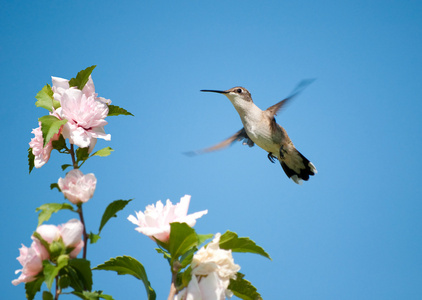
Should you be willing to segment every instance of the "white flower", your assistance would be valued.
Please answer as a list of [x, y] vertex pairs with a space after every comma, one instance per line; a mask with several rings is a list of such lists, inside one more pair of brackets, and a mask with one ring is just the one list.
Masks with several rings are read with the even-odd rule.
[[240, 266], [234, 263], [231, 250], [220, 249], [219, 244], [221, 234], [217, 233], [212, 242], [207, 245], [207, 247], [202, 247], [194, 256], [191, 264], [192, 272], [191, 271], [192, 277], [187, 287], [181, 291], [175, 296], [174, 300], [223, 300], [227, 297], [232, 297], [232, 292], [228, 288], [231, 278], [236, 279], [236, 273], [240, 270]]
[[197, 219], [201, 217], [209, 211], [205, 210], [188, 215], [187, 213], [191, 196], [187, 195], [181, 198], [180, 202], [175, 205], [169, 200], [166, 201], [165, 207], [160, 200], [156, 204], [148, 205], [146, 208], [145, 212], [135, 212], [137, 216], [129, 215], [128, 220], [139, 226], [135, 230], [148, 236], [152, 239], [155, 238], [163, 242], [167, 242], [170, 234], [170, 223], [177, 222], [182, 223], [186, 223], [192, 228], [195, 224]]

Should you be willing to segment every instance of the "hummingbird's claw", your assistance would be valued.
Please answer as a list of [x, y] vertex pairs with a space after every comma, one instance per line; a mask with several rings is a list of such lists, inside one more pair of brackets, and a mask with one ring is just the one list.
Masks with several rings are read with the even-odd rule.
[[276, 156], [275, 158], [274, 154], [273, 156], [272, 153], [268, 153], [268, 156], [267, 156], [269, 160], [273, 163], [275, 163]]

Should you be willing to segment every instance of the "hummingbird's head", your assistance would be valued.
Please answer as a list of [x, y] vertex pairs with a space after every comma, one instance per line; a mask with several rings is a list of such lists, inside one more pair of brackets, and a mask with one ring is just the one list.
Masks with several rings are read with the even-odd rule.
[[230, 101], [234, 104], [240, 104], [243, 102], [253, 102], [252, 99], [250, 92], [245, 88], [238, 86], [225, 91], [215, 90], [200, 90], [203, 92], [213, 92], [223, 94], [227, 97], [228, 97]]

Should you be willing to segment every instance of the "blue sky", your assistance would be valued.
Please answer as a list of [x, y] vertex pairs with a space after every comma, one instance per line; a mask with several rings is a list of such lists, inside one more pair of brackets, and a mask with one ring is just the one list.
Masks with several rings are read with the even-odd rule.
[[[95, 64], [93, 78], [98, 94], [131, 111], [136, 117], [110, 117], [105, 131], [113, 136], [111, 142], [99, 141], [96, 149], [109, 146], [116, 150], [110, 157], [90, 159], [82, 168], [83, 173], [95, 173], [98, 183], [94, 198], [84, 206], [88, 230], [96, 232], [103, 211], [109, 202], [118, 199], [135, 199], [104, 228], [101, 241], [88, 247], [88, 258], [96, 265], [118, 255], [130, 255], [143, 263], [159, 300], [167, 297], [171, 278], [167, 263], [155, 251], [153, 241], [135, 231], [127, 216], [160, 199], [176, 202], [185, 194], [192, 195], [190, 211], [210, 210], [196, 223], [195, 229], [201, 233], [233, 231], [253, 239], [269, 253], [273, 260], [247, 254], [234, 254], [235, 261], [265, 299], [420, 299], [422, 292], [421, 184], [422, 104], [421, 88], [422, 70], [422, 4], [418, 1], [354, 1], [119, 1], [33, 1], [23, 4], [18, 1], [3, 1], [0, 13], [0, 78], [3, 99], [0, 114], [3, 164], [1, 229], [4, 264], [0, 276], [3, 299], [24, 299], [24, 285], [14, 286], [10, 283], [20, 266], [16, 259], [21, 242], [28, 246], [37, 222], [36, 207], [48, 202], [63, 202], [63, 196], [48, 186], [65, 175], [59, 167], [71, 159], [54, 152], [48, 164], [28, 175], [27, 152], [32, 130], [45, 111], [34, 106], [36, 93], [54, 76], [72, 78], [82, 69]], [[255, 103], [264, 109], [283, 99], [304, 78], [316, 78], [315, 82], [277, 116], [277, 120], [287, 131], [298, 149], [315, 164], [319, 173], [300, 187], [288, 179], [279, 165], [270, 163], [264, 150], [237, 144], [223, 151], [190, 158], [181, 153], [212, 145], [228, 137], [242, 127], [239, 117], [225, 96], [200, 93], [200, 89], [227, 89], [241, 84], [251, 92]], [[146, 299], [144, 288], [137, 280], [107, 272], [95, 271], [94, 276], [95, 287], [119, 299]], [[60, 224], [75, 216], [61, 212], [48, 223]]]

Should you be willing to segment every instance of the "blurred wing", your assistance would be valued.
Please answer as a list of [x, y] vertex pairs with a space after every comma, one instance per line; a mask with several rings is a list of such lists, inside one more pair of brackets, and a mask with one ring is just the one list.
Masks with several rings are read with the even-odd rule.
[[254, 145], [253, 141], [249, 138], [244, 128], [243, 128], [237, 132], [232, 136], [225, 140], [213, 146], [203, 149], [195, 151], [191, 151], [184, 154], [191, 156], [210, 152], [218, 150], [220, 150], [229, 146], [235, 142], [238, 141], [242, 141], [243, 139], [243, 144], [246, 145], [246, 144], [250, 147], [254, 146]]
[[304, 90], [307, 86], [311, 84], [315, 79], [308, 79], [300, 82], [297, 86], [289, 96], [283, 100], [268, 108], [266, 111], [270, 117], [274, 117], [287, 102], [295, 97]]

